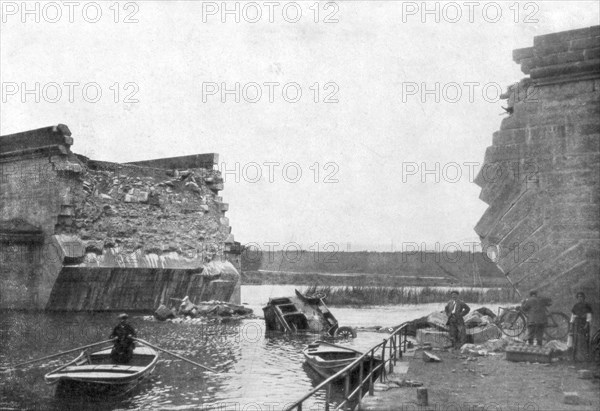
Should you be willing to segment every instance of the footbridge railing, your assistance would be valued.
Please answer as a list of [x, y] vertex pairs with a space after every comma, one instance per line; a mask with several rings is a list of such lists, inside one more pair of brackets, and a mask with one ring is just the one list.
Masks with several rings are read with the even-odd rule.
[[[303, 403], [321, 390], [325, 390], [325, 411], [330, 411], [330, 406], [332, 391], [332, 385], [336, 380], [344, 379], [344, 399], [335, 409], [340, 410], [351, 406], [354, 402], [354, 407], [364, 394], [374, 395], [374, 384], [378, 377], [381, 383], [386, 380], [388, 374], [393, 372], [394, 367], [407, 348], [407, 333], [410, 322], [405, 322], [397, 328], [386, 338], [380, 343], [375, 345], [339, 372], [323, 381], [316, 387], [297, 400], [287, 406], [283, 411], [303, 411]], [[358, 367], [358, 381], [355, 387], [351, 387], [351, 376]], [[366, 376], [362, 365], [364, 361], [368, 361], [370, 365]], [[374, 366], [374, 358], [378, 359], [378, 364]]]

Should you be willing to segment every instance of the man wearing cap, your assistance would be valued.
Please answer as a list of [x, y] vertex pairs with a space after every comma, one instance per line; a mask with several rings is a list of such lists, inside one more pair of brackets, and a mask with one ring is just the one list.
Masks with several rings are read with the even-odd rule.
[[538, 346], [542, 346], [543, 335], [547, 324], [547, 306], [551, 305], [551, 300], [548, 298], [542, 298], [538, 297], [537, 291], [531, 291], [528, 298], [522, 303], [521, 307], [522, 311], [526, 313], [527, 317], [527, 340], [529, 345], [533, 345], [533, 339], [535, 338]]
[[449, 333], [453, 344], [453, 348], [458, 349], [466, 342], [466, 329], [464, 321], [464, 316], [470, 312], [470, 307], [462, 301], [458, 299], [459, 291], [451, 291], [451, 299], [445, 307], [445, 312], [448, 317], [447, 325], [449, 326]]
[[133, 351], [135, 347], [133, 338], [136, 337], [136, 333], [134, 329], [127, 321], [128, 315], [124, 313], [119, 315], [120, 323], [116, 326], [115, 326], [109, 338], [114, 340], [114, 346], [111, 352], [111, 359], [116, 363], [125, 364], [129, 362], [133, 356]]

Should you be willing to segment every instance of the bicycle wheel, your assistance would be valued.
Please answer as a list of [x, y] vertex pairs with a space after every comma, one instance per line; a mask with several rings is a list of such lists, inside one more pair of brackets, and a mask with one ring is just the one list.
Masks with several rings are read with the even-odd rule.
[[561, 340], [567, 337], [569, 328], [569, 318], [566, 314], [559, 312], [550, 312], [548, 318], [548, 322], [545, 331], [546, 336], [551, 340]]
[[526, 326], [526, 319], [524, 315], [520, 312], [515, 310], [506, 310], [502, 315], [498, 323], [501, 330], [504, 334], [510, 337], [517, 337], [521, 335], [524, 331]]
[[593, 358], [592, 359], [596, 364], [600, 364], [600, 330], [599, 328], [594, 334], [592, 338], [591, 345], [592, 354]]

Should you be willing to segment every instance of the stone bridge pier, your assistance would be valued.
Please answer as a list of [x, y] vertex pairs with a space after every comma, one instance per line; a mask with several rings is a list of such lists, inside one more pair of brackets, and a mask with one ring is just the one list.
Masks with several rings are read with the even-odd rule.
[[150, 310], [186, 295], [194, 302], [214, 299], [239, 303], [240, 279], [240, 245], [234, 241], [226, 214], [228, 206], [218, 194], [224, 184], [220, 174], [213, 166], [218, 162], [218, 154], [200, 154], [123, 164], [96, 161], [72, 152], [73, 139], [67, 125], [58, 125], [0, 137], [0, 309], [97, 310]]

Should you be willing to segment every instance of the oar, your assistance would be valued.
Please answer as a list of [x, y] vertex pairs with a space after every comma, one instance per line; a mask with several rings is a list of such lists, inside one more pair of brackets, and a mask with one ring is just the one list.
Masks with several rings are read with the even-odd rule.
[[213, 369], [203, 365], [190, 360], [172, 352], [162, 348], [155, 346], [144, 340], [138, 338], [134, 338], [134, 340], [146, 345], [152, 348], [159, 350], [176, 357], [187, 362], [205, 369], [209, 371], [217, 373], [217, 371]]
[[112, 342], [114, 340], [106, 340], [104, 341], [95, 343], [76, 348], [66, 351], [51, 355], [40, 358], [19, 363], [7, 368], [0, 368], [0, 370], [4, 371], [15, 368], [21, 366], [57, 357], [91, 347]]

